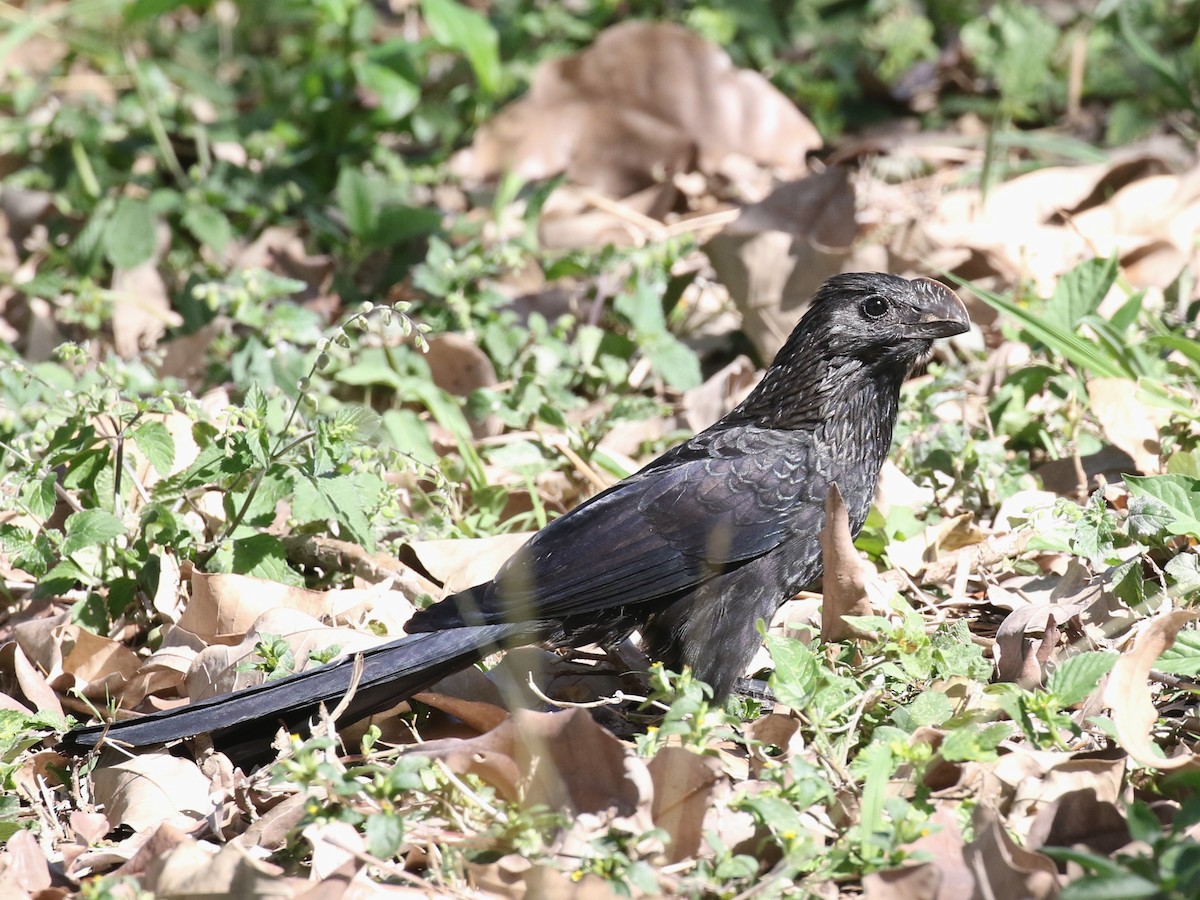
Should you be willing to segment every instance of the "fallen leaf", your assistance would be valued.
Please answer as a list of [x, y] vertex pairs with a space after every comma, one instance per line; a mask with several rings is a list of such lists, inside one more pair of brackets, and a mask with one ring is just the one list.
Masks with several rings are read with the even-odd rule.
[[853, 543], [846, 509], [839, 488], [834, 484], [829, 487], [825, 505], [825, 524], [819, 534], [824, 563], [821, 640], [827, 642], [856, 639], [863, 636], [860, 630], [846, 623], [845, 616], [871, 616], [873, 611], [868, 595], [863, 561]]
[[115, 749], [104, 751], [92, 777], [95, 800], [114, 827], [125, 825], [137, 831], [168, 823], [189, 831], [213, 810], [215, 804], [210, 796], [210, 782], [194, 763], [161, 750], [143, 753], [133, 757]]
[[1176, 756], [1165, 758], [1151, 737], [1151, 731], [1158, 717], [1150, 689], [1150, 672], [1160, 655], [1174, 643], [1177, 634], [1188, 624], [1200, 618], [1200, 613], [1184, 610], [1173, 610], [1149, 619], [1134, 641], [1132, 646], [1121, 654], [1111, 672], [1103, 694], [1104, 701], [1111, 709], [1118, 742], [1136, 763], [1150, 768], [1171, 769], [1196, 765], [1196, 755], [1185, 748]]
[[1159, 429], [1165, 410], [1156, 410], [1139, 397], [1138, 385], [1129, 379], [1119, 378], [1093, 378], [1086, 383], [1090, 410], [1098, 418], [1107, 440], [1131, 456], [1138, 471], [1146, 476], [1161, 472]]

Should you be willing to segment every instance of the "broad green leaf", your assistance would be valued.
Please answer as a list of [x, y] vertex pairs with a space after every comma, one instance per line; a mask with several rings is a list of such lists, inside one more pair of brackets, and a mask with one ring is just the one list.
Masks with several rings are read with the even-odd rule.
[[379, 206], [378, 199], [368, 179], [359, 169], [348, 164], [340, 171], [335, 191], [336, 201], [346, 221], [347, 227], [353, 235], [367, 241], [375, 236], [379, 218]]
[[1117, 278], [1117, 262], [1114, 256], [1107, 259], [1094, 259], [1081, 262], [1059, 279], [1052, 298], [1045, 310], [1045, 321], [1068, 332], [1074, 331], [1082, 319], [1096, 310]]
[[365, 823], [365, 835], [367, 839], [367, 848], [371, 855], [379, 859], [387, 860], [395, 855], [404, 839], [405, 831], [403, 822], [400, 816], [394, 812], [385, 811], [376, 813], [368, 817]]
[[150, 420], [139, 425], [132, 433], [132, 438], [136, 446], [146, 457], [157, 472], [164, 476], [169, 473], [175, 457], [175, 445], [172, 436], [164, 423], [157, 420]]
[[433, 38], [443, 46], [460, 51], [466, 56], [481, 89], [488, 94], [495, 95], [500, 89], [503, 74], [499, 54], [499, 41], [497, 32], [483, 15], [453, 0], [422, 0], [421, 5], [422, 14]]
[[41, 479], [28, 481], [23, 488], [21, 494], [22, 501], [32, 516], [42, 522], [49, 518], [55, 508], [56, 502], [55, 484], [57, 475], [51, 471]]
[[66, 537], [62, 546], [63, 555], [69, 554], [86, 547], [100, 545], [125, 533], [124, 527], [119, 519], [111, 513], [101, 509], [87, 509], [72, 515], [66, 520], [65, 529]]
[[1186, 475], [1133, 476], [1128, 474], [1123, 478], [1132, 495], [1155, 499], [1170, 512], [1172, 518], [1167, 527], [1172, 534], [1188, 534], [1200, 537], [1200, 480]]
[[375, 119], [388, 122], [395, 122], [402, 119], [415, 109], [420, 99], [420, 90], [419, 86], [389, 67], [363, 59], [354, 66], [358, 82], [365, 88], [375, 94], [378, 99], [378, 106], [375, 110]]
[[223, 250], [233, 235], [233, 230], [229, 221], [221, 211], [209, 206], [190, 206], [183, 214], [181, 218], [182, 223], [200, 243], [219, 253]]
[[115, 268], [131, 269], [151, 259], [156, 249], [155, 218], [147, 201], [126, 197], [120, 200], [104, 234], [104, 245], [106, 257]]
[[665, 333], [650, 344], [647, 352], [654, 369], [670, 386], [680, 390], [685, 390], [699, 386], [703, 380], [699, 360], [695, 352], [689, 347], [671, 335]]
[[925, 691], [917, 696], [914, 700], [907, 705], [906, 711], [914, 727], [940, 725], [953, 715], [953, 706], [946, 694], [936, 691]]
[[776, 668], [770, 678], [771, 687], [780, 702], [790, 707], [802, 709], [808, 705], [819, 686], [820, 668], [811, 650], [799, 641], [767, 634], [765, 642]]
[[1109, 672], [1119, 655], [1112, 651], [1088, 651], [1072, 657], [1061, 663], [1051, 676], [1047, 685], [1047, 690], [1056, 696], [1063, 706], [1069, 706], [1079, 702], [1088, 696], [1099, 684], [1101, 679]]
[[294, 586], [302, 586], [303, 580], [287, 563], [286, 549], [277, 538], [266, 534], [258, 534], [232, 540], [230, 546], [221, 548], [210, 560], [208, 566], [209, 571], [247, 575]]

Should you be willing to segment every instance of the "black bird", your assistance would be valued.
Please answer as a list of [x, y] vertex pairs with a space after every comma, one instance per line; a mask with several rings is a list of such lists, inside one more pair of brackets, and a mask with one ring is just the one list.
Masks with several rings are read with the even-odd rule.
[[[820, 540], [827, 490], [836, 482], [844, 499], [852, 532], [858, 534], [868, 512], [880, 469], [891, 445], [901, 383], [928, 354], [933, 340], [964, 332], [970, 325], [964, 305], [950, 290], [934, 281], [858, 272], [828, 279], [754, 391], [727, 416], [625, 479], [551, 522], [502, 567], [495, 580], [448, 597], [412, 618], [409, 635], [364, 652], [357, 688], [341, 719], [350, 722], [392, 705], [503, 646], [540, 640], [557, 647], [618, 641], [638, 628], [648, 655], [677, 671], [686, 664], [724, 698], [744, 671], [760, 643], [756, 620], [769, 620], [778, 607], [821, 573]], [[106, 739], [137, 747], [211, 732], [215, 745], [237, 759], [259, 759], [279, 726], [300, 729], [322, 702], [333, 706], [353, 683], [354, 659], [344, 660], [248, 689], [109, 726]], [[72, 730], [63, 740], [68, 750], [96, 745], [104, 725]]]

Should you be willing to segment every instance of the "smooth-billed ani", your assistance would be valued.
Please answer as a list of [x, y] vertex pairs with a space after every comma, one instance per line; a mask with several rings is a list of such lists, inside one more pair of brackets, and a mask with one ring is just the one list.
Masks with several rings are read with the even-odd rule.
[[[355, 693], [340, 718], [348, 722], [392, 705], [504, 645], [541, 640], [555, 647], [616, 642], [638, 629], [648, 655], [674, 669], [689, 666], [723, 698], [759, 647], [758, 619], [769, 620], [778, 607], [821, 573], [820, 535], [829, 485], [838, 484], [855, 535], [866, 518], [881, 466], [890, 447], [902, 383], [936, 340], [968, 329], [966, 308], [950, 290], [934, 281], [860, 272], [830, 278], [816, 293], [809, 308], [752, 394], [721, 420], [543, 528], [487, 583], [447, 597], [413, 618], [404, 637], [365, 651]], [[350, 658], [262, 685], [108, 727], [106, 739], [137, 747], [211, 732], [215, 745], [236, 758], [255, 759], [268, 746], [278, 726], [300, 729], [322, 703], [335, 704], [353, 683], [354, 660]], [[66, 735], [68, 750], [92, 746], [104, 733], [104, 726], [89, 726]]]

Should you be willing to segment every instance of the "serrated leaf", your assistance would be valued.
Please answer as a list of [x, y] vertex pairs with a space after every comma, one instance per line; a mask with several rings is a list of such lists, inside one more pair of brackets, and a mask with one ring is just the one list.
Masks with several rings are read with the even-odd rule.
[[27, 482], [21, 492], [21, 499], [31, 515], [36, 519], [44, 522], [53, 513], [56, 503], [55, 485], [57, 476], [53, 471], [40, 479]]
[[1111, 669], [1119, 656], [1115, 651], [1089, 651], [1070, 658], [1061, 663], [1051, 676], [1046, 689], [1055, 696], [1063, 706], [1070, 706], [1083, 700], [1098, 686], [1101, 680]]
[[1045, 311], [1045, 317], [1048, 322], [1068, 331], [1074, 331], [1081, 320], [1096, 310], [1117, 278], [1117, 262], [1114, 256], [1107, 259], [1094, 259], [1081, 262], [1060, 278], [1056, 285], [1052, 298]]
[[65, 529], [66, 537], [62, 546], [62, 554], [69, 554], [86, 547], [100, 545], [125, 533], [124, 526], [116, 516], [104, 510], [96, 509], [89, 509], [71, 515], [66, 521]]
[[786, 705], [801, 709], [807, 706], [818, 686], [819, 678], [819, 666], [811, 651], [798, 640], [767, 635], [765, 642], [776, 668], [770, 678], [771, 686], [778, 700]]
[[155, 218], [149, 204], [145, 201], [125, 196], [120, 200], [104, 234], [104, 247], [106, 257], [115, 268], [131, 269], [151, 259], [156, 249]]
[[1166, 527], [1173, 534], [1189, 534], [1200, 538], [1200, 480], [1184, 475], [1135, 476], [1125, 475], [1124, 480], [1132, 495], [1139, 497], [1147, 497], [1159, 502], [1172, 516]]
[[698, 357], [692, 349], [669, 334], [664, 334], [655, 340], [647, 352], [655, 371], [671, 386], [680, 390], [685, 390], [699, 386], [703, 380]]
[[163, 421], [149, 420], [135, 428], [131, 436], [138, 450], [142, 452], [159, 474], [165, 476], [169, 473], [175, 457], [175, 446], [173, 438]]

